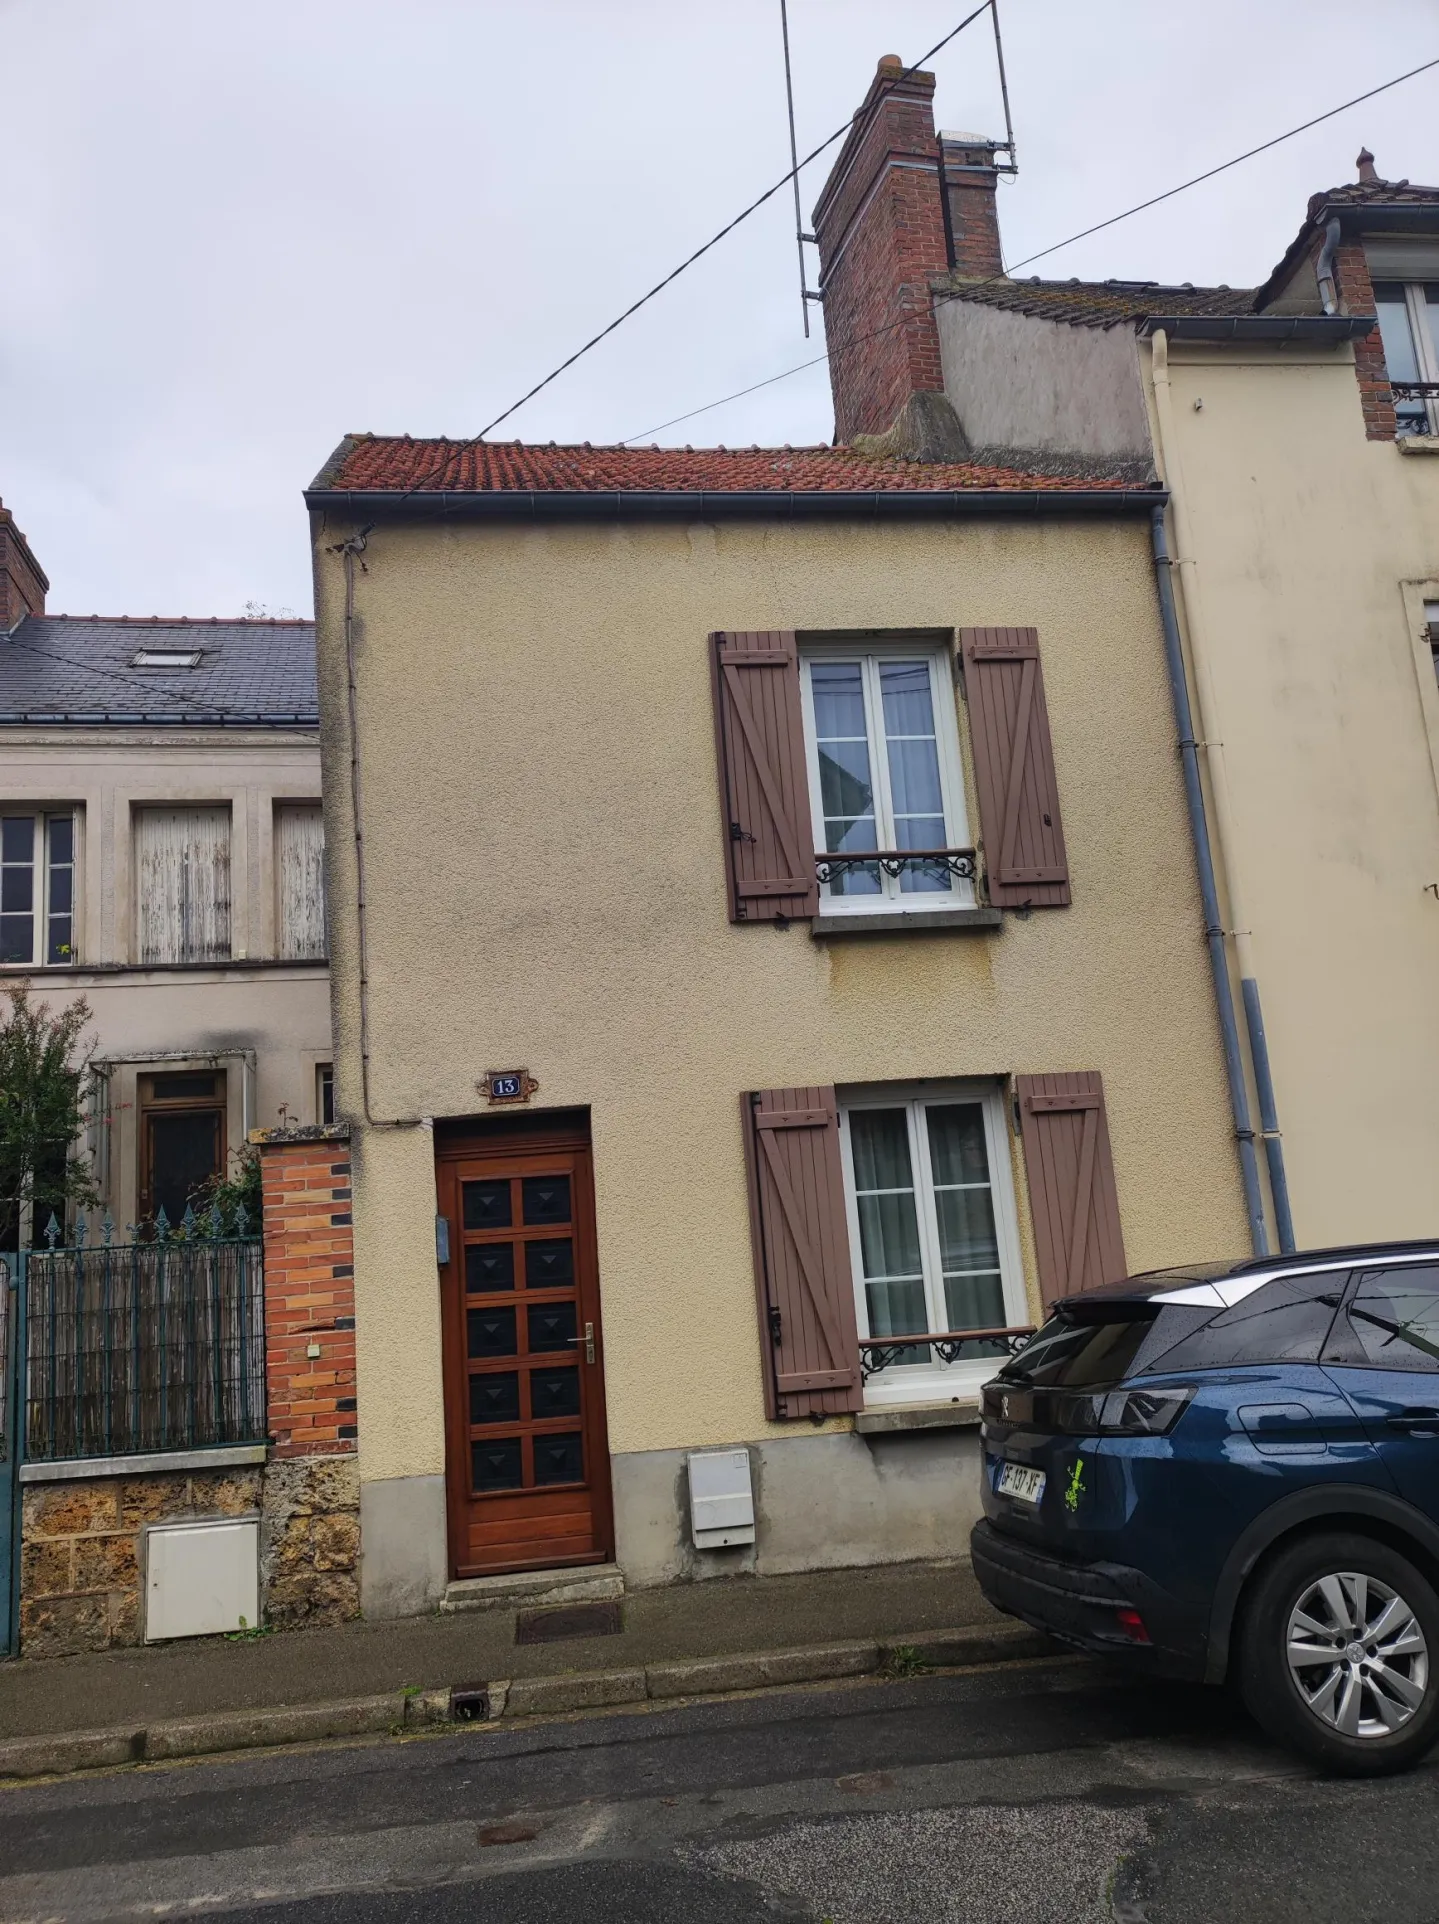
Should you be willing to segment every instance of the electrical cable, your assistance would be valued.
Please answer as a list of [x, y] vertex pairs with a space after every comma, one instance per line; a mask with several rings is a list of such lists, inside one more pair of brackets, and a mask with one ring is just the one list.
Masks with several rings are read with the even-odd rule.
[[[940, 301], [962, 299], [981, 288], [1012, 278], [1017, 269], [1031, 264], [1188, 190], [1426, 71], [1439, 65], [1438, 56], [1190, 179], [1026, 257], [1013, 264], [1009, 272], [968, 283], [963, 293], [939, 296]], [[858, 346], [911, 323], [913, 316], [906, 316], [877, 329], [830, 343], [825, 352], [726, 396], [627, 437], [614, 445], [626, 446], [750, 394], [827, 360], [834, 349]]]
[[[857, 111], [769, 188], [627, 308], [470, 439], [453, 444], [442, 462], [416, 479], [398, 499], [404, 501], [448, 467], [458, 451], [482, 443], [489, 434], [628, 320], [767, 202], [821, 154], [850, 131], [858, 117]], [[913, 64], [900, 70], [898, 81], [912, 76], [991, 6], [992, 0], [983, 1]]]

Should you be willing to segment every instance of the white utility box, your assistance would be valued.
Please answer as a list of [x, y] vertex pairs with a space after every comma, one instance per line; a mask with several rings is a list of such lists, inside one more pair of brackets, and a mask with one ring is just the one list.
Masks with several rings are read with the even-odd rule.
[[696, 1548], [711, 1549], [755, 1542], [754, 1510], [748, 1449], [691, 1452], [687, 1458], [691, 1508], [692, 1538]]
[[252, 1518], [155, 1524], [145, 1532], [145, 1641], [214, 1634], [259, 1626], [259, 1520]]

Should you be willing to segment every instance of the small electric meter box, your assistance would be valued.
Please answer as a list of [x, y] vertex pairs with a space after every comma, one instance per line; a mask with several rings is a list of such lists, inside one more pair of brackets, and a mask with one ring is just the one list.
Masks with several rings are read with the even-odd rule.
[[754, 1543], [755, 1539], [754, 1513], [749, 1454], [747, 1449], [694, 1452], [687, 1457], [690, 1493], [692, 1536], [696, 1548], [709, 1549]]

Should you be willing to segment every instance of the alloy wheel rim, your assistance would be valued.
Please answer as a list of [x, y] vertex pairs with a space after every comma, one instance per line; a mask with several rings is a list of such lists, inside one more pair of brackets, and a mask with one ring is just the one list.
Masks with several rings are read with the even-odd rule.
[[1286, 1656], [1294, 1685], [1311, 1714], [1345, 1737], [1370, 1740], [1392, 1736], [1410, 1721], [1425, 1699], [1429, 1677], [1427, 1641], [1411, 1607], [1396, 1590], [1370, 1575], [1351, 1571], [1324, 1575], [1306, 1586], [1290, 1613], [1286, 1636]]

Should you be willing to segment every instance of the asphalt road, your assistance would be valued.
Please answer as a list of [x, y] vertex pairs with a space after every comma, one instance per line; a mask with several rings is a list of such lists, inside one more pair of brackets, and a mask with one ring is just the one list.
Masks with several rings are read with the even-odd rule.
[[1322, 1781], [1271, 1748], [1223, 1694], [1123, 1680], [1078, 1659], [900, 1681], [827, 1686], [635, 1713], [130, 1770], [0, 1791], [0, 1919], [6, 1924], [186, 1916], [190, 1912], [238, 1924], [734, 1924], [794, 1917], [844, 1924], [1293, 1924], [1439, 1924], [1439, 1769], [1373, 1785]]

